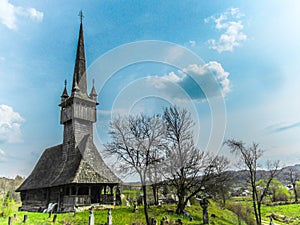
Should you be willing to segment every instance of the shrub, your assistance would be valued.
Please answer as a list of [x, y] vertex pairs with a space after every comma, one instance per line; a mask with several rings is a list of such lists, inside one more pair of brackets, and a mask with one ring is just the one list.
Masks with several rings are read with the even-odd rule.
[[1, 202], [0, 200], [0, 215], [3, 217], [7, 217], [12, 214], [15, 206], [15, 202], [10, 193], [11, 192], [7, 192], [7, 193], [5, 197]]
[[226, 205], [227, 209], [228, 209], [236, 214], [238, 218], [239, 224], [241, 224], [243, 220], [246, 224], [250, 225], [254, 225], [256, 224], [254, 218], [252, 216], [252, 208], [251, 208], [247, 206], [243, 206], [239, 204], [234, 203], [230, 203]]

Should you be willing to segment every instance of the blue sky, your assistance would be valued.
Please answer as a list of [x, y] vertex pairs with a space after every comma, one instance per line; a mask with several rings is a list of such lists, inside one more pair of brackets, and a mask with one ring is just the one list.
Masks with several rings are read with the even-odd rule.
[[[218, 129], [212, 124], [225, 122], [224, 138], [234, 138], [242, 140], [247, 143], [258, 142], [265, 151], [264, 159], [280, 159], [286, 165], [300, 163], [300, 100], [300, 63], [300, 26], [299, 1], [293, 1], [249, 1], [116, 1], [64, 1], [27, 1], [0, 0], [0, 176], [28, 175], [45, 148], [61, 143], [63, 127], [59, 123], [59, 102], [66, 78], [70, 92], [79, 27], [78, 13], [82, 9], [84, 14], [83, 18], [87, 65], [91, 71], [99, 64], [103, 63], [103, 55], [112, 58], [106, 66], [113, 66], [119, 63], [121, 59], [111, 56], [128, 44], [148, 40], [159, 41], [178, 46], [170, 56], [174, 62], [184, 59], [177, 50], [188, 51], [199, 56], [202, 60], [202, 64], [191, 63], [181, 68], [169, 64], [157, 62], [141, 62], [124, 66], [106, 80], [97, 73], [88, 74], [89, 88], [93, 77], [99, 94], [98, 121], [96, 126], [97, 140], [100, 149], [102, 142], [107, 141], [107, 124], [113, 112], [123, 113], [132, 112], [161, 113], [163, 107], [174, 103], [190, 108], [198, 126], [196, 130], [201, 148], [206, 149], [212, 130]], [[219, 93], [209, 102], [204, 99], [203, 91], [189, 76], [195, 76], [204, 80], [214, 79], [219, 84]], [[226, 115], [223, 110], [212, 113], [213, 101], [226, 103]], [[151, 53], [152, 49], [148, 51], [126, 52], [128, 57], [141, 57]], [[221, 154], [228, 154], [226, 149], [220, 149]]]

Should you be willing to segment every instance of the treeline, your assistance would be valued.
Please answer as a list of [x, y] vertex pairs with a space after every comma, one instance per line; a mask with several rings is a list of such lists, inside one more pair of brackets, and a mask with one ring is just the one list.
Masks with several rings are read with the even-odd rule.
[[15, 192], [15, 191], [21, 184], [24, 180], [24, 178], [20, 176], [17, 175], [14, 179], [3, 177], [0, 178], [0, 199], [2, 200], [6, 198], [9, 198], [17, 203], [21, 202], [19, 193]]

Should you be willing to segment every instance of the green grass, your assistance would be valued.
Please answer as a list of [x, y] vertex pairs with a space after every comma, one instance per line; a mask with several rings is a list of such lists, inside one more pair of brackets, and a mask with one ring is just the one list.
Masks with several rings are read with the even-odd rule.
[[[155, 218], [159, 221], [165, 216], [172, 220], [176, 220], [179, 218], [187, 225], [192, 225], [201, 224], [202, 218], [202, 210], [200, 206], [195, 206], [187, 207], [187, 211], [193, 216], [193, 221], [190, 221], [188, 217], [183, 215], [178, 215], [170, 211], [175, 211], [175, 205], [167, 205], [162, 207], [156, 207], [154, 206], [149, 209], [149, 216]], [[132, 207], [117, 207], [112, 210], [113, 222], [114, 225], [130, 225], [134, 222], [141, 223], [145, 221], [144, 217], [143, 208], [139, 207], [138, 213], [133, 213]], [[209, 206], [209, 214], [215, 214], [217, 218], [210, 218], [210, 224], [221, 225], [228, 225], [237, 224], [237, 218], [235, 214], [228, 210], [222, 209], [213, 203]], [[12, 217], [14, 213], [17, 215], [17, 220], [13, 221], [13, 225], [22, 224], [23, 218], [26, 213], [28, 216], [27, 223], [28, 225], [35, 224], [47, 225], [53, 224], [53, 214], [51, 218], [48, 218], [48, 214], [38, 213], [22, 212], [18, 212], [14, 211], [11, 215]], [[77, 213], [75, 219], [72, 213], [57, 214], [57, 219], [55, 224], [65, 224], [69, 223], [73, 225], [84, 225], [88, 224], [89, 211]], [[94, 214], [95, 216], [95, 224], [104, 224], [107, 220], [107, 210], [95, 210]], [[8, 218], [0, 218], [0, 224], [7, 224]]]
[[[276, 219], [272, 221], [277, 225], [283, 225], [287, 224], [296, 225], [300, 225], [300, 204], [288, 204], [290, 205], [270, 206], [262, 206], [262, 212], [263, 224], [269, 224], [269, 216], [273, 213]], [[152, 206], [149, 210], [149, 216], [155, 218], [159, 221], [164, 217], [167, 217], [172, 220], [181, 219], [185, 225], [197, 225], [202, 224], [202, 207], [195, 205], [185, 208], [193, 217], [193, 221], [190, 221], [188, 217], [183, 215], [178, 215], [174, 213], [176, 206], [174, 205], [165, 205], [161, 207]], [[113, 223], [115, 225], [131, 225], [133, 221], [139, 224], [144, 223], [145, 219], [142, 207], [138, 207], [138, 212], [133, 214], [133, 207], [128, 207], [122, 206], [120, 207], [116, 207], [112, 209]], [[218, 204], [211, 201], [208, 209], [210, 218], [210, 224], [215, 225], [229, 225], [238, 224], [238, 218], [233, 212], [226, 209], [221, 208]], [[15, 213], [17, 215], [17, 219], [13, 221], [13, 225], [21, 225], [25, 214], [28, 215], [27, 224], [32, 225], [38, 224], [51, 225], [55, 223], [52, 222], [54, 214], [50, 219], [48, 214], [39, 213], [21, 212], [17, 211], [17, 204], [8, 215], [12, 217]], [[68, 223], [74, 225], [84, 225], [88, 224], [89, 211], [76, 213], [76, 217], [73, 217], [73, 213], [69, 213], [57, 214], [57, 219], [55, 224], [61, 225], [64, 225]], [[95, 219], [95, 225], [105, 224], [107, 221], [107, 209], [100, 209], [94, 211]], [[251, 202], [249, 198], [240, 198], [232, 199], [229, 203], [251, 207]], [[8, 216], [4, 217], [0, 217], [0, 225], [6, 225], [8, 221]], [[216, 219], [211, 217], [212, 213], [216, 215]], [[246, 225], [246, 222], [241, 224]]]
[[272, 214], [275, 216], [275, 221], [274, 219], [275, 224], [281, 225], [286, 224], [291, 224], [293, 225], [300, 224], [300, 204], [288, 204], [288, 205], [268, 206], [266, 206], [262, 207], [262, 215], [263, 219], [268, 221], [268, 217]]
[[[263, 224], [268, 225], [270, 220], [270, 215], [273, 215], [273, 221], [275, 225], [284, 225], [288, 224], [295, 225], [300, 225], [300, 204], [288, 204], [284, 205], [270, 206], [263, 205], [261, 209], [262, 216], [262, 220]], [[247, 197], [236, 197], [238, 198], [234, 198], [231, 202], [238, 204], [242, 206], [248, 206], [253, 211], [252, 209], [251, 198]], [[252, 216], [254, 219], [254, 215], [252, 212]]]

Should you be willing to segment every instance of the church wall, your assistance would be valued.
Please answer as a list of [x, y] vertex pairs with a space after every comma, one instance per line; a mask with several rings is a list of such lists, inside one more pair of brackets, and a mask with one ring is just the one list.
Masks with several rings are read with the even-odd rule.
[[45, 189], [35, 189], [37, 190], [32, 190], [22, 191], [21, 193], [21, 197], [22, 203], [21, 210], [30, 211], [42, 211], [40, 210], [46, 208], [48, 203], [47, 198], [47, 190]]
[[58, 203], [60, 200], [60, 188], [58, 187], [53, 187], [55, 188], [51, 188], [49, 192], [49, 202], [54, 203]]
[[88, 134], [93, 135], [93, 127], [92, 123], [88, 121], [76, 120], [74, 121], [75, 135], [75, 139], [78, 141], [82, 140], [83, 137]]

